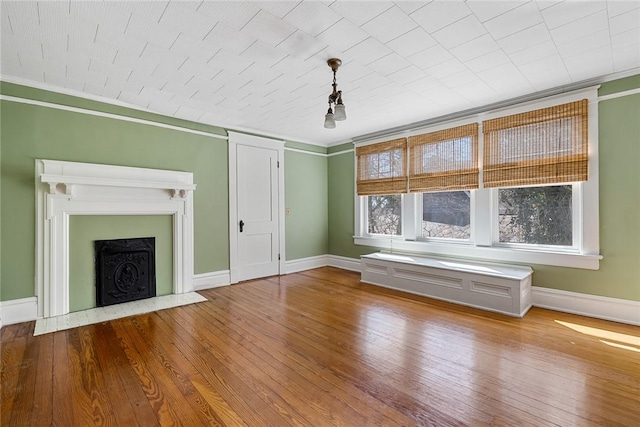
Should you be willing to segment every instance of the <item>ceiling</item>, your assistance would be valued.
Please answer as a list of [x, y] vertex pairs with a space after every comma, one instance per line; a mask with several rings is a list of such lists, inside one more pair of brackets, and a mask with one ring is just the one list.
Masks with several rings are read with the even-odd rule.
[[[1, 79], [112, 101], [192, 121], [321, 145], [332, 145], [364, 135], [547, 90], [607, 76], [637, 73], [640, 69], [640, 1], [364, 1], [177, 1], [127, 2], [66, 1], [16, 2], [1, 0]], [[338, 88], [342, 90], [348, 118], [334, 129], [322, 128], [333, 76], [325, 61], [336, 56], [344, 61], [337, 74]]]

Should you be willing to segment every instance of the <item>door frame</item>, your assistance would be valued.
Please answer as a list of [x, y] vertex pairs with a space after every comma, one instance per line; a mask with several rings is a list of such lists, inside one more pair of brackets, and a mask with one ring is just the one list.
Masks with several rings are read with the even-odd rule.
[[251, 135], [237, 132], [229, 131], [228, 136], [229, 186], [229, 239], [230, 283], [238, 283], [238, 241], [237, 176], [237, 146], [241, 145], [277, 150], [278, 172], [278, 234], [278, 252], [280, 256], [278, 264], [278, 275], [285, 273], [285, 222], [284, 218], [285, 208], [284, 163], [284, 141]]

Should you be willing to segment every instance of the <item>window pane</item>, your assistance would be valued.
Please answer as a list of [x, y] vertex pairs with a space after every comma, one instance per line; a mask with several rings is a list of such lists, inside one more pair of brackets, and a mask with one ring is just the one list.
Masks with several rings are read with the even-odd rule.
[[368, 233], [373, 234], [401, 235], [401, 219], [402, 215], [401, 210], [401, 194], [395, 195], [384, 195], [368, 196]]
[[551, 186], [503, 189], [499, 189], [499, 242], [571, 246], [573, 241], [572, 230], [572, 185], [565, 185], [561, 186]]
[[470, 191], [451, 191], [449, 192], [423, 193], [423, 207], [422, 236], [428, 238], [438, 238], [459, 239], [468, 240], [470, 237]]

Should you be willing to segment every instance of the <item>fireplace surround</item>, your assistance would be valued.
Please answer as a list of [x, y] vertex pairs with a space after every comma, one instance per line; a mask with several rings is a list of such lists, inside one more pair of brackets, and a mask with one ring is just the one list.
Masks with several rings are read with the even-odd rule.
[[173, 215], [173, 295], [193, 291], [193, 192], [197, 186], [193, 182], [193, 174], [187, 172], [49, 160], [36, 160], [36, 294], [38, 301], [38, 316], [45, 318], [69, 314], [69, 215]]

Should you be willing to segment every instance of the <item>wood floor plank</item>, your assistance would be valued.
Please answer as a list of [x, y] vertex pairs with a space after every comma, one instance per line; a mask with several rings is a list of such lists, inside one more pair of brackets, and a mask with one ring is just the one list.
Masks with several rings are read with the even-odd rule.
[[0, 377], [2, 387], [0, 409], [0, 425], [9, 425], [13, 411], [13, 404], [18, 391], [18, 386], [20, 374], [24, 360], [24, 355], [27, 339], [27, 335], [19, 332], [28, 328], [29, 323], [23, 323], [25, 324], [6, 326], [2, 329], [2, 343]]
[[640, 328], [633, 326], [535, 308], [519, 319], [360, 283], [358, 273], [327, 267], [289, 275], [255, 280], [201, 292], [209, 301], [33, 338], [33, 322], [3, 327], [0, 333], [1, 422], [3, 426], [56, 425], [64, 426], [111, 425], [329, 426], [423, 426], [631, 426], [640, 425]]
[[68, 331], [60, 331], [53, 334], [54, 343], [53, 344], [53, 372], [52, 403], [53, 407], [52, 418], [52, 425], [61, 427], [73, 425], [73, 409], [72, 400], [68, 397], [73, 395], [71, 377], [70, 357], [68, 350]]

